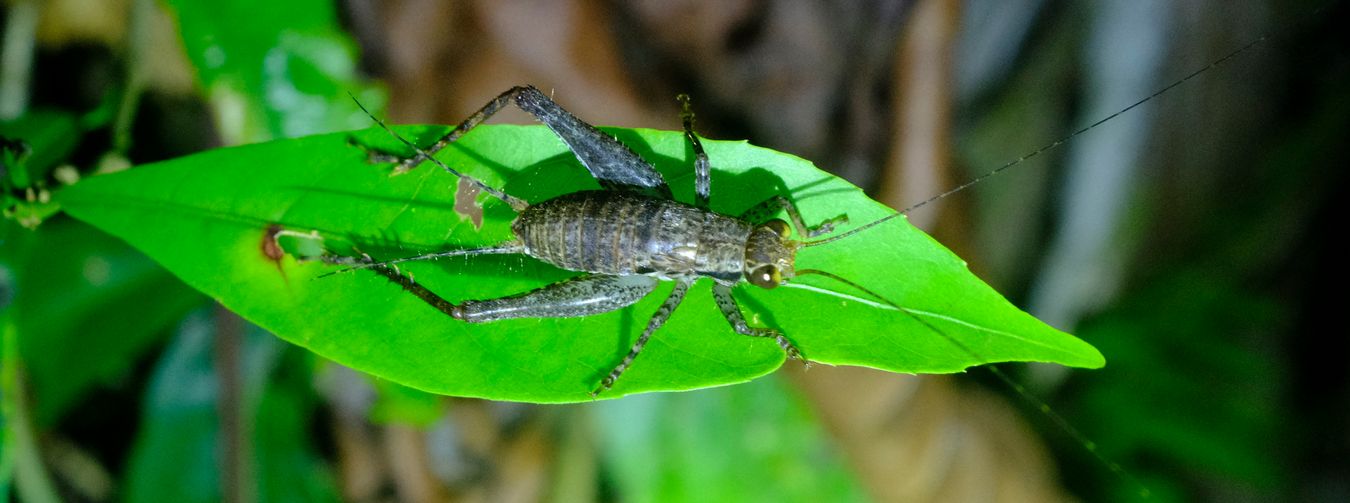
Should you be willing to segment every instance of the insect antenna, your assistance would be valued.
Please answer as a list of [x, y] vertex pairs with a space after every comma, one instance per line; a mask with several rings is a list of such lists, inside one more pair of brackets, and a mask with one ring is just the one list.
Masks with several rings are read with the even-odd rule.
[[514, 210], [518, 212], [523, 210], [529, 206], [527, 202], [488, 185], [472, 177], [459, 172], [433, 156], [420, 147], [404, 138], [393, 130], [382, 120], [369, 111], [355, 96], [348, 93], [358, 107], [384, 130], [417, 153], [421, 157], [427, 159], [454, 175], [469, 182], [485, 192], [508, 204]]
[[[1062, 416], [1054, 411], [1046, 402], [1032, 393], [997, 367], [991, 364], [982, 366], [1013, 391], [1023, 400], [1034, 407], [1043, 415], [1078, 443], [1100, 463], [1122, 480], [1136, 487], [1141, 498], [1149, 498], [1152, 492], [1120, 464], [1108, 459], [1098, 450], [1097, 445]], [[849, 286], [859, 291], [883, 304], [903, 313], [955, 346], [971, 358], [980, 361], [989, 361], [967, 345], [921, 317], [918, 313], [900, 305], [873, 291], [857, 283], [832, 273], [816, 269], [797, 269], [795, 275], [817, 275], [826, 277]]]
[[1267, 40], [1271, 35], [1265, 34], [1179, 79], [1161, 88], [1131, 104], [1092, 123], [1005, 164], [973, 178], [960, 185], [908, 207], [896, 213], [886, 216], [840, 234], [821, 239], [803, 242], [800, 246], [805, 247], [821, 245], [847, 238], [898, 217], [905, 215], [914, 210], [962, 191], [1036, 156], [1060, 146], [1074, 138], [1138, 107], [1204, 73], [1223, 64]]

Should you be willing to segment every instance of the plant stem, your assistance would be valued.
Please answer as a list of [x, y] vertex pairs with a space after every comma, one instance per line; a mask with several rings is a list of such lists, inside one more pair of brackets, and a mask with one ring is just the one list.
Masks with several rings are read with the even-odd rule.
[[216, 327], [214, 356], [219, 388], [217, 399], [217, 411], [220, 422], [221, 470], [222, 501], [229, 503], [239, 503], [255, 501], [251, 474], [252, 446], [248, 419], [244, 411], [243, 340], [242, 320], [238, 316], [217, 304], [214, 315]]
[[132, 124], [134, 120], [145, 79], [145, 56], [150, 37], [150, 18], [155, 7], [153, 0], [133, 0], [128, 15], [128, 27], [126, 43], [126, 79], [121, 94], [116, 116], [113, 123], [113, 151], [124, 155], [130, 148]]
[[28, 104], [28, 96], [35, 42], [36, 30], [39, 14], [39, 8], [37, 0], [19, 0], [11, 2], [4, 29], [3, 42], [0, 42], [0, 121], [17, 118], [25, 112]]

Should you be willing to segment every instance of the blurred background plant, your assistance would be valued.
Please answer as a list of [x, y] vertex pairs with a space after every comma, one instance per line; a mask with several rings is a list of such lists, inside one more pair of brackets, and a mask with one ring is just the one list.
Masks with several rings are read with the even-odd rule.
[[25, 501], [425, 501], [746, 500], [1013, 501], [1133, 499], [1139, 486], [1095, 461], [1084, 446], [973, 371], [970, 377], [899, 376], [857, 368], [791, 368], [747, 385], [568, 406], [534, 406], [432, 396], [337, 366], [271, 336], [216, 306], [125, 245], [60, 214], [49, 193], [88, 176], [220, 146], [368, 126], [346, 92], [399, 122], [455, 123], [510, 85], [532, 82], [590, 123], [677, 129], [676, 92], [692, 93], [704, 136], [744, 139], [811, 159], [899, 209], [928, 198], [1110, 113], [1267, 33], [1266, 43], [1048, 154], [910, 215], [1015, 302], [1101, 348], [1109, 363], [1104, 371], [1016, 368], [1025, 382], [1160, 500], [1350, 500], [1350, 381], [1343, 360], [1350, 352], [1329, 316], [1344, 299], [1345, 265], [1332, 255], [1333, 218], [1341, 211], [1350, 124], [1350, 68], [1342, 5], [1316, 11], [1323, 1], [876, 1], [392, 1], [7, 0], [0, 51], [0, 127], [5, 216], [0, 233], [1, 410], [0, 493]]

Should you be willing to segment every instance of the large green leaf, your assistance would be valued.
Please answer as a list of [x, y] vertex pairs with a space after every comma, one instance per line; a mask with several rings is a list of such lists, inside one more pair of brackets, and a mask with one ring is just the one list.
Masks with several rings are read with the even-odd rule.
[[[631, 309], [579, 319], [523, 319], [472, 325], [453, 320], [374, 273], [362, 271], [317, 278], [335, 268], [321, 263], [269, 259], [263, 245], [270, 226], [319, 233], [331, 249], [348, 242], [380, 258], [496, 243], [510, 238], [508, 206], [483, 196], [486, 218], [481, 230], [454, 210], [455, 177], [431, 165], [391, 178], [388, 166], [370, 166], [363, 151], [348, 141], [387, 146], [393, 142], [380, 130], [367, 130], [217, 150], [83, 181], [57, 195], [67, 212], [132, 243], [192, 285], [279, 336], [346, 365], [434, 393], [550, 403], [585, 400], [597, 382], [620, 359], [670, 287], [666, 285]], [[1094, 348], [1019, 311], [967, 270], [963, 261], [900, 218], [849, 239], [800, 251], [797, 267], [824, 269], [854, 280], [910, 311], [899, 311], [825, 277], [804, 277], [772, 291], [742, 285], [737, 292], [753, 324], [780, 327], [816, 363], [859, 365], [910, 373], [956, 372], [972, 365], [1000, 361], [1040, 361], [1095, 368], [1104, 362]], [[772, 371], [785, 360], [774, 341], [735, 336], [712, 302], [707, 280], [702, 280], [606, 398], [644, 391], [689, 389], [745, 381]], [[846, 213], [854, 222], [867, 222], [892, 212], [847, 183], [798, 158], [740, 142], [710, 141], [705, 143], [713, 164], [713, 210], [733, 215], [784, 189], [795, 200], [810, 223]], [[557, 139], [543, 127], [491, 126], [475, 130], [441, 155], [447, 163], [533, 202], [597, 185]], [[506, 256], [405, 264], [418, 282], [454, 301], [508, 295], [575, 275], [523, 256]], [[679, 132], [610, 130], [662, 170], [679, 200], [691, 200], [692, 182], [688, 148]], [[445, 129], [404, 128], [403, 133], [426, 144]]]

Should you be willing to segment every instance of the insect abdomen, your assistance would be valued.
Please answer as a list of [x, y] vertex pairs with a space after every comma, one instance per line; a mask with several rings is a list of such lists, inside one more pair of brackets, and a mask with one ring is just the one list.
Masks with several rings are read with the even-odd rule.
[[521, 212], [512, 229], [524, 245], [527, 254], [565, 269], [606, 274], [649, 274], [662, 277], [707, 276], [726, 282], [734, 282], [740, 279], [744, 261], [745, 245], [752, 226], [739, 220], [674, 201], [615, 191], [585, 191], [569, 194], [533, 205]]

